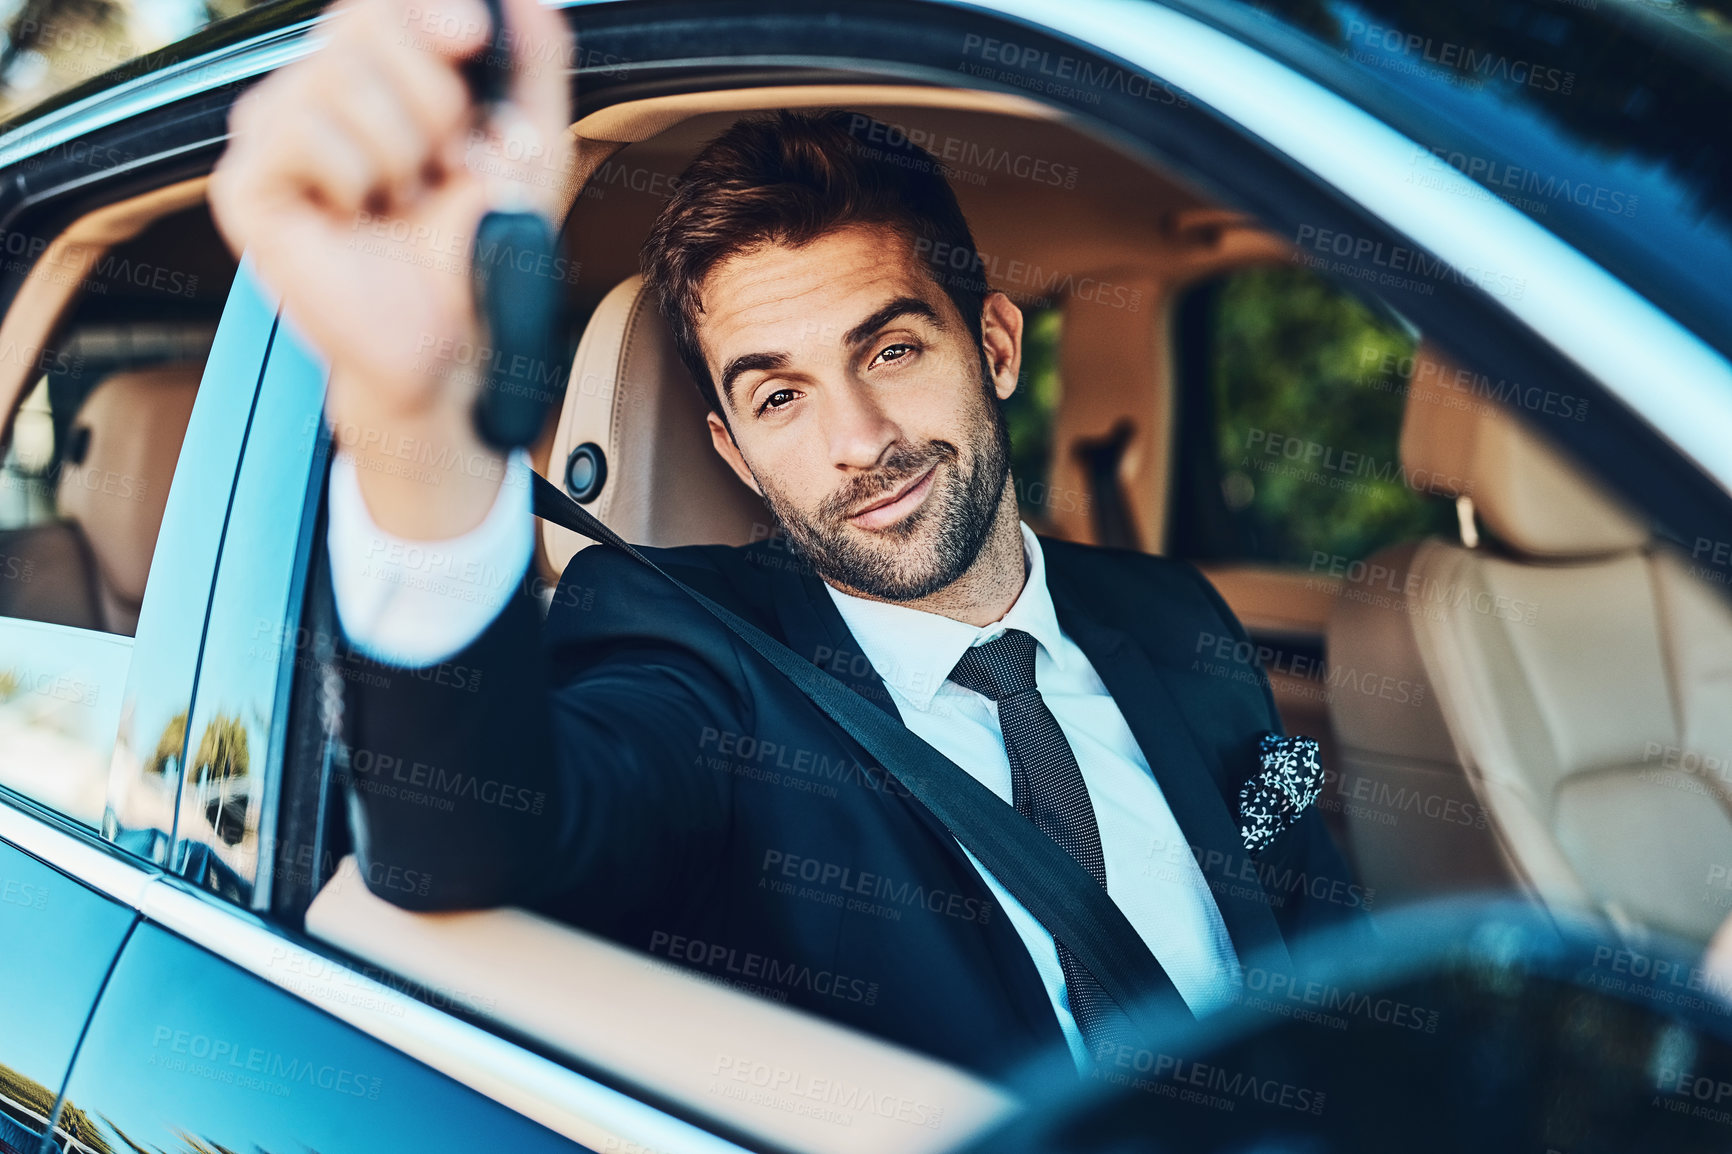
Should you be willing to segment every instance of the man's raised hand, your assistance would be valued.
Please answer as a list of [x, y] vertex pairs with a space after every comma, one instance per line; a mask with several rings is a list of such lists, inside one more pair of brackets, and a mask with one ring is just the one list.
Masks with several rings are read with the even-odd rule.
[[[323, 43], [310, 57], [279, 70], [239, 100], [231, 117], [232, 141], [212, 178], [210, 200], [218, 225], [233, 249], [249, 252], [264, 283], [281, 295], [288, 318], [332, 364], [327, 410], [339, 443], [359, 457], [411, 443], [420, 453], [491, 455], [472, 431], [470, 415], [481, 360], [471, 294], [470, 255], [476, 226], [484, 212], [503, 203], [526, 204], [553, 217], [564, 208], [572, 156], [569, 90], [571, 39], [560, 15], [532, 0], [503, 0], [514, 72], [510, 102], [492, 118], [476, 107], [464, 77], [465, 62], [492, 50], [493, 30], [480, 0], [342, 0], [319, 29]], [[464, 471], [492, 476], [493, 484], [440, 484], [438, 495], [400, 470], [362, 470], [367, 505], [382, 527], [410, 537], [450, 537], [480, 522], [497, 487], [497, 469]]]

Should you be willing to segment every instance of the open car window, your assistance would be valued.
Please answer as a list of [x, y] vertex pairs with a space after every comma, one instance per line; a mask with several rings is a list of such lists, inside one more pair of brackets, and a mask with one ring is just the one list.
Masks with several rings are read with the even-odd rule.
[[[1023, 516], [1055, 538], [1296, 570], [1310, 580], [1311, 646], [1282, 649], [1225, 637], [1197, 638], [1190, 671], [1200, 679], [1236, 677], [1248, 658], [1288, 692], [1276, 694], [1289, 727], [1324, 741], [1328, 768], [1319, 807], [1354, 859], [1360, 882], [1329, 899], [1376, 911], [1433, 894], [1489, 887], [1707, 942], [1725, 914], [1715, 906], [1714, 865], [1727, 850], [1719, 801], [1701, 809], [1702, 773], [1667, 774], [1666, 761], [1714, 766], [1715, 692], [1685, 676], [1691, 637], [1711, 636], [1726, 612], [1720, 593], [1589, 466], [1554, 445], [1557, 424], [1602, 416], [1569, 382], [1508, 382], [1495, 362], [1450, 350], [1362, 285], [1305, 269], [1284, 240], [1241, 214], [1218, 218], [1158, 170], [1085, 149], [1061, 127], [1018, 125], [1029, 148], [1076, 149], [1077, 169], [1140, 182], [1143, 198], [1180, 198], [1176, 213], [1234, 238], [1211, 251], [1179, 225], [1180, 243], [1147, 251], [1148, 270], [1114, 268], [1115, 283], [1146, 285], [1143, 299], [1079, 291], [1087, 265], [1052, 269], [1045, 293], [1023, 293], [1030, 353], [1010, 424]], [[579, 198], [568, 238], [597, 282], [577, 281], [571, 311], [586, 322], [565, 407], [541, 468], [571, 490], [585, 487], [567, 466], [580, 451], [603, 454], [608, 472], [593, 506], [629, 536], [660, 545], [719, 539], [743, 545], [776, 532], [694, 431], [635, 441], [628, 407], [644, 394], [701, 419], [692, 397], [671, 390], [621, 359], [619, 317], [618, 293], [631, 277], [629, 236], [644, 229], [660, 202], [622, 176]], [[312, 932], [437, 989], [487, 958], [464, 933], [372, 924], [352, 866], [342, 866], [309, 914]], [[1039, 195], [1012, 181], [961, 183], [960, 197], [1006, 229], [1026, 210], [1043, 216], [1045, 243], [1085, 250], [1090, 229], [1129, 228], [1137, 211], [1038, 213]], [[653, 190], [725, 116], [677, 126], [615, 154], [598, 175], [639, 173]], [[513, 994], [481, 1009], [519, 1031], [543, 1027], [574, 1052], [605, 1044]], [[713, 951], [663, 947], [656, 962], [780, 1002], [776, 987], [719, 971]], [[570, 946], [602, 966], [628, 964], [611, 950], [514, 915], [511, 931], [553, 956]], [[930, 138], [1004, 132], [1004, 121], [910, 109], [895, 114]], [[827, 788], [812, 766], [766, 764], [736, 740], [715, 759], [804, 788]], [[1653, 680], [1623, 679], [1591, 654], [1641, 641]], [[544, 572], [564, 570], [576, 538], [544, 527]], [[606, 591], [568, 586], [549, 594], [556, 604], [581, 607]], [[1279, 903], [1305, 881], [1251, 871]], [[1536, 524], [1571, 526], [1559, 539], [1533, 530], [1523, 498], [1542, 495]], [[784, 1046], [783, 1015], [765, 1010], [762, 1037]], [[1679, 696], [1637, 698], [1634, 685], [1679, 685]], [[1619, 813], [1618, 850], [1593, 831]], [[1611, 613], [1636, 601], [1655, 608], [1645, 621]], [[1188, 271], [1160, 295], [1163, 260]], [[1701, 836], [1692, 842], [1674, 836], [1685, 810]], [[1031, 262], [1006, 252], [1002, 268], [1020, 277]], [[1584, 629], [1583, 621], [1617, 618], [1614, 633]], [[1545, 474], [1511, 476], [1537, 460]]]
[[[1184, 636], [1171, 672], [1197, 700], [1268, 679], [1279, 727], [1318, 740], [1325, 772], [1315, 806], [1353, 864], [1353, 881], [1338, 887], [1233, 854], [1240, 879], [1278, 909], [1303, 901], [1374, 914], [1427, 897], [1488, 888], [1621, 929], [1705, 945], [1732, 911], [1727, 702], [1729, 533], [1711, 528], [1725, 497], [1684, 454], [1557, 347], [1522, 326], [1515, 291], [1547, 270], [1518, 266], [1460, 274], [1431, 256], [1421, 293], [1379, 282], [1376, 252], [1417, 252], [1386, 219], [1261, 145], [1216, 141], [1218, 169], [1202, 172], [1174, 136], [1192, 98], [1112, 62], [1097, 85], [1055, 93], [1008, 40], [944, 25], [942, 71], [987, 79], [991, 90], [926, 83], [755, 85], [762, 75], [681, 77], [663, 94], [609, 90], [576, 126], [604, 148], [560, 241], [571, 368], [565, 405], [531, 455], [537, 469], [630, 539], [661, 547], [758, 544], [783, 574], [805, 563], [766, 510], [713, 454], [701, 407], [633, 282], [642, 240], [696, 148], [743, 113], [788, 106], [860, 108], [935, 151], [979, 233], [983, 273], [1026, 317], [1022, 381], [1007, 413], [1020, 514], [1044, 538], [1193, 563], [1244, 627]], [[936, 1147], [1012, 1108], [1005, 1088], [886, 1043], [871, 1027], [883, 986], [843, 949], [824, 967], [647, 923], [610, 939], [518, 907], [423, 916], [384, 899], [414, 895], [425, 876], [375, 872], [347, 823], [359, 773], [435, 812], [498, 781], [444, 773], [436, 760], [341, 765], [321, 663], [336, 638], [320, 566], [328, 443], [318, 423], [325, 368], [260, 292], [238, 288], [265, 365], [212, 584], [198, 596], [200, 686], [172, 708], [139, 708], [121, 769], [90, 761], [110, 787], [104, 835], [312, 948], [254, 964], [364, 972], [451, 1019], [481, 1023], [504, 1048], [546, 1056], [717, 1132], [784, 1149], [833, 1149], [867, 1131], [900, 1150]], [[754, 734], [716, 732], [687, 752], [718, 772], [807, 796], [855, 788], [873, 806], [894, 795], [880, 768]], [[395, 1024], [365, 993], [326, 1008], [501, 1096], [514, 1093], [488, 1049], [456, 1060], [430, 1040], [438, 1026]], [[50, 379], [24, 396], [9, 469], [40, 478], [80, 440]], [[584, 542], [544, 524], [527, 584], [550, 613], [587, 613], [607, 604], [607, 586], [559, 579]], [[826, 885], [868, 868], [844, 845], [782, 896], [817, 907], [849, 902]], [[81, 349], [184, 349], [210, 340], [209, 318], [170, 337], [93, 326]], [[918, 902], [863, 911], [857, 941], [902, 918], [952, 915]], [[1150, 875], [1209, 857], [1181, 838], [1146, 852]], [[1437, 191], [1440, 219], [1497, 211], [1452, 185]], [[15, 513], [19, 532], [64, 519], [39, 493]], [[862, 655], [832, 647], [811, 652], [819, 667], [845, 676]], [[127, 630], [60, 624], [93, 644], [123, 647]], [[488, 694], [496, 679], [449, 667], [436, 674]], [[853, 1025], [837, 1026], [825, 1000], [848, 1003]]]

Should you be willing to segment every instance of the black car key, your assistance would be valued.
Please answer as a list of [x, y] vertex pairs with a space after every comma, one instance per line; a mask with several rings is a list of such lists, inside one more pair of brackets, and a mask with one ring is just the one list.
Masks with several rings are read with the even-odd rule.
[[[549, 272], [556, 267], [556, 239], [547, 218], [534, 211], [489, 210], [477, 225], [472, 254], [472, 288], [477, 314], [484, 328], [485, 375], [472, 415], [479, 437], [502, 452], [531, 444], [543, 428], [549, 406], [561, 397], [560, 350], [555, 337], [560, 281]], [[477, 104], [490, 108], [506, 101], [510, 93], [512, 55], [501, 0], [484, 0], [492, 23], [492, 43], [467, 67], [467, 78]]]

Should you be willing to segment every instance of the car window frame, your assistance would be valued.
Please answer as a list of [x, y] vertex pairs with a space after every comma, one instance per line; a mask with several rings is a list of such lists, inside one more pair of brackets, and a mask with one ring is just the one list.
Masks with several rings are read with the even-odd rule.
[[[179, 827], [186, 807], [178, 804], [171, 859], [173, 873], [214, 880], [230, 898], [249, 909], [269, 909], [276, 850], [275, 829], [289, 709], [290, 677], [303, 649], [296, 643], [308, 558], [313, 545], [308, 485], [322, 404], [324, 371], [296, 341], [279, 339], [283, 323], [274, 298], [269, 298], [244, 261], [235, 288], [267, 298], [276, 317], [260, 365], [254, 401], [245, 426], [213, 575], [186, 730], [187, 752], [219, 716], [231, 716], [263, 748], [251, 773], [243, 829], [255, 824], [259, 841], [250, 876], [224, 862], [216, 838]], [[298, 530], [288, 542], [289, 569], [256, 563], [254, 553], [260, 541], [293, 520]], [[245, 685], [250, 668], [262, 669], [265, 694], [242, 702], [234, 694]], [[190, 751], [181, 768], [181, 794], [193, 786]], [[309, 375], [317, 374], [320, 384], [312, 388]]]
[[[727, 88], [763, 82], [765, 68], [785, 67], [790, 81], [845, 75], [854, 83], [878, 75], [859, 56], [793, 57], [791, 45], [810, 46], [813, 30], [785, 5], [772, 3], [769, 15], [756, 15], [751, 68], [717, 56], [716, 45], [734, 42], [700, 19], [682, 25], [657, 45], [665, 56], [642, 70], [616, 67], [613, 60], [632, 59], [630, 45], [653, 24], [655, 10], [667, 6], [649, 2], [615, 18], [614, 4], [566, 8], [590, 57], [605, 62], [580, 71], [578, 118], [622, 100], [680, 92], [708, 82]], [[1167, 125], [1146, 134], [1156, 139], [1124, 141], [1131, 151], [1163, 167], [1189, 169], [1172, 158], [1206, 156], [1260, 195], [1226, 195], [1226, 202], [1246, 206], [1267, 222], [1290, 227], [1301, 220], [1344, 222], [1389, 244], [1412, 241], [1367, 205], [1326, 184], [1296, 156], [1283, 154], [1239, 124], [1227, 132], [1242, 134], [1202, 149]], [[1557, 348], [1477, 286], [1451, 285], [1432, 304], [1412, 309], [1414, 322], [1449, 343], [1485, 336], [1488, 353], [1564, 379], [1628, 413], [1628, 408]], [[1649, 464], [1697, 502], [1718, 503], [1720, 513], [1727, 513], [1724, 491], [1632, 412], [1630, 422], [1618, 427], [1639, 441], [1647, 429]], [[1088, 129], [1123, 136], [1135, 130], [1139, 108], [1128, 101], [1087, 105], [1048, 100], [1066, 112], [1091, 118]], [[904, 80], [967, 87], [1010, 87], [960, 82], [954, 70], [935, 69], [903, 52], [898, 55]], [[861, 14], [838, 21], [834, 35], [860, 37], [860, 26], [843, 33], [856, 18], [864, 28], [909, 5], [866, 3]], [[1054, 17], [1039, 18], [1018, 4], [998, 5], [1022, 12], [1029, 23], [1024, 36], [1062, 52], [1067, 43], [1059, 33], [1042, 30]], [[1304, 179], [1292, 182], [1287, 203], [1245, 174], [1273, 168]], [[931, 17], [928, 39], [939, 38], [959, 13], [945, 4], [923, 8]], [[1605, 460], [1591, 452], [1584, 461], [1590, 471], [1607, 472]], [[1217, 193], [1227, 178], [1210, 179], [1186, 172]], [[1196, 120], [1208, 120], [1219, 131], [1221, 116], [1199, 110]], [[1123, 59], [1108, 47], [1088, 49], [1106, 59]], [[1615, 485], [1634, 476], [1631, 470], [1612, 470]], [[910, 28], [905, 26], [899, 49], [908, 49]], [[1581, 445], [1564, 446], [1580, 458]], [[777, 32], [788, 34], [785, 43], [777, 44]]]
[[[1159, 0], [1165, 4], [1249, 44], [1324, 87], [1367, 110], [1412, 139], [1426, 141], [1435, 150], [1427, 161], [1467, 169], [1478, 187], [1497, 193], [1496, 177], [1528, 165], [1510, 141], [1491, 138], [1485, 119], [1499, 113], [1480, 111], [1480, 122], [1458, 119], [1458, 110], [1436, 106], [1426, 89], [1427, 75], [1444, 69], [1393, 70], [1356, 60], [1350, 42], [1333, 45], [1320, 33], [1303, 3], [1242, 4], [1236, 0]], [[1640, 294], [1663, 303], [1666, 312], [1723, 355], [1732, 355], [1732, 331], [1724, 322], [1724, 315], [1696, 300], [1688, 286], [1667, 283], [1663, 270], [1653, 266], [1642, 239], [1622, 227], [1624, 219], [1565, 199], [1540, 215], [1573, 247], [1601, 252], [1594, 262]], [[1595, 11], [1617, 18], [1651, 45], [1663, 41], [1676, 58], [1696, 63], [1702, 73], [1718, 68], [1723, 78], [1732, 68], [1723, 44], [1711, 44], [1700, 29], [1680, 21], [1669, 0], [1636, 0], [1630, 3], [1558, 9], [1555, 14], [1570, 22]], [[1584, 142], [1575, 152], [1577, 182], [1602, 188], [1625, 154]], [[1518, 116], [1531, 110], [1516, 104]]]
[[[1404, 235], [1344, 193], [1331, 189], [1299, 160], [1291, 156], [1271, 157], [1274, 145], [1259, 141], [1245, 124], [1221, 113], [1197, 111], [1197, 118], [1215, 117], [1229, 125], [1225, 141], [1217, 137], [1200, 150], [1173, 125], [1164, 131], [1131, 133], [1136, 107], [1115, 99], [1097, 107], [1071, 110], [1091, 117], [1102, 132], [1134, 135], [1136, 151], [1170, 165], [1174, 155], [1189, 157], [1187, 168], [1219, 162], [1217, 185], [1228, 182], [1241, 191], [1229, 201], [1248, 201], [1257, 186], [1245, 176], [1273, 164], [1277, 170], [1308, 175], [1309, 180], [1290, 192], [1297, 203], [1275, 203], [1272, 190], [1251, 205], [1263, 218], [1290, 226], [1305, 218], [1349, 221], [1394, 244]], [[1630, 425], [1630, 437], [1639, 442], [1639, 451], [1619, 460], [1624, 467], [1609, 468], [1606, 459], [1618, 438], [1586, 442], [1573, 447], [1620, 488], [1629, 488], [1644, 469], [1653, 475], [1640, 491], [1638, 501], [1651, 509], [1671, 505], [1667, 498], [1679, 493], [1688, 502], [1722, 517], [1726, 514], [1724, 487], [1694, 465], [1676, 446], [1638, 420]], [[1434, 324], [1416, 315], [1426, 329], [1454, 335], [1456, 344], [1464, 342], [1480, 322], [1485, 322], [1482, 334], [1493, 351], [1507, 351], [1513, 360], [1584, 381], [1583, 387], [1628, 411], [1606, 389], [1569, 361], [1567, 352], [1547, 342], [1516, 319], [1496, 311], [1496, 301], [1476, 298], [1471, 289], [1445, 294], [1462, 302], [1458, 310], [1436, 306]], [[290, 939], [279, 929], [172, 881], [158, 880], [148, 886], [152, 911], [160, 918], [178, 919], [193, 933], [203, 928], [215, 939], [238, 933], [250, 935], [248, 948]], [[717, 47], [731, 42], [716, 39], [716, 26], [695, 20], [677, 33], [665, 52], [691, 54], [683, 61], [659, 61], [653, 70], [620, 69], [639, 93], [656, 84], [689, 83], [717, 69]], [[616, 19], [610, 4], [572, 10], [592, 30], [613, 19], [613, 31], [629, 39], [629, 25], [649, 26], [655, 14], [670, 5], [654, 3], [636, 6]], [[611, 61], [597, 67], [585, 112], [617, 98], [630, 88], [619, 76], [609, 77], [604, 70], [615, 68]], [[960, 27], [961, 10], [935, 4], [933, 25], [927, 40]], [[1071, 32], [1035, 31], [1028, 36], [1057, 52], [1063, 52], [1078, 25], [1071, 25]], [[906, 75], [937, 77], [945, 73], [927, 52], [925, 60], [907, 65]], [[1122, 59], [1104, 45], [1113, 41], [1104, 35], [1095, 38], [1089, 51], [1107, 58]], [[606, 27], [597, 41], [585, 41], [600, 61], [609, 52]], [[867, 16], [904, 11], [903, 5], [863, 4]], [[857, 26], [844, 20], [827, 34], [836, 35], [845, 28], [853, 36]], [[838, 45], [834, 59], [843, 72], [848, 59]], [[798, 21], [799, 13], [781, 10], [771, 16]], [[1046, 22], [1065, 22], [1064, 13], [1047, 13]], [[798, 36], [788, 53], [803, 49]], [[810, 71], [814, 62], [803, 58], [799, 64]], [[1145, 71], [1165, 76], [1162, 68], [1150, 67]], [[799, 27], [821, 37], [825, 30]], [[722, 61], [732, 68], [742, 67], [724, 57]], [[755, 56], [763, 42], [752, 41]], [[957, 75], [953, 68], [948, 75], [953, 86]], [[254, 955], [253, 964], [270, 967]], [[1198, 131], [1195, 119], [1186, 130]], [[139, 869], [131, 863], [122, 863], [131, 871]], [[688, 45], [681, 36], [693, 37]]]

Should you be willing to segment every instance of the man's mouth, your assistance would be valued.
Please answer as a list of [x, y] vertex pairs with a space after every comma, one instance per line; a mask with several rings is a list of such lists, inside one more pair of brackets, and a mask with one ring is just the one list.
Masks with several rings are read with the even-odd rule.
[[883, 529], [898, 523], [918, 508], [933, 488], [937, 465], [934, 464], [899, 488], [850, 515], [848, 520], [857, 527], [871, 531]]

